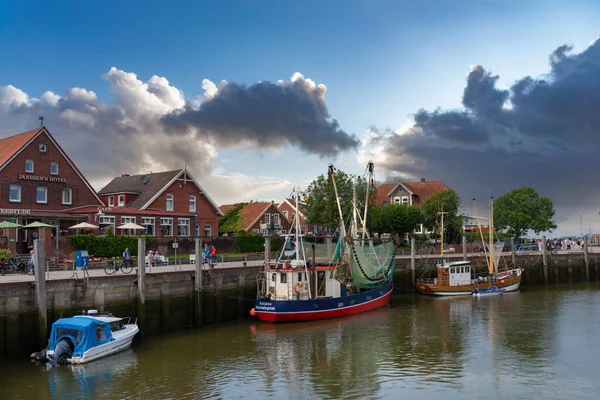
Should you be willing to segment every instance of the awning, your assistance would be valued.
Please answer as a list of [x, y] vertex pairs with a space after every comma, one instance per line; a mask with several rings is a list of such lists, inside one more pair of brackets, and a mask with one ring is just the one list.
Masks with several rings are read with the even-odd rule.
[[117, 229], [126, 229], [141, 230], [146, 229], [145, 227], [138, 225], [134, 223], [127, 223], [123, 225], [117, 227]]
[[86, 222], [82, 222], [82, 223], [77, 224], [68, 228], [69, 229], [99, 229], [99, 226], [94, 225]]

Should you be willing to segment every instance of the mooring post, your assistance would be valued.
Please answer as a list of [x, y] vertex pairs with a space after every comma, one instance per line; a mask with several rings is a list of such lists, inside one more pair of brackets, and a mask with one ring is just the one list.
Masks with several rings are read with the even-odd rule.
[[138, 289], [138, 307], [137, 311], [138, 319], [140, 327], [140, 335], [143, 335], [143, 327], [145, 327], [145, 266], [146, 268], [145, 258], [146, 242], [145, 238], [138, 238], [138, 257], [137, 261], [138, 265], [138, 283], [137, 281]]
[[411, 265], [410, 269], [411, 277], [411, 285], [413, 289], [416, 282], [415, 281], [415, 269], [416, 265], [415, 248], [415, 238], [411, 236]]
[[585, 266], [584, 264], [585, 280], [589, 281], [589, 247], [588, 237], [584, 235], [584, 260]]
[[268, 268], [269, 266], [270, 268], [271, 250], [271, 238], [267, 236], [266, 238], [265, 236], [265, 262]]
[[202, 297], [203, 279], [204, 278], [203, 274], [202, 251], [202, 242], [200, 238], [195, 238], [195, 255], [196, 259], [195, 264], [195, 294], [194, 292], [195, 301], [194, 306], [195, 304], [195, 326], [200, 326], [202, 322], [202, 307], [203, 301]]
[[35, 239], [34, 242], [34, 266], [35, 282], [36, 298], [38, 318], [38, 340], [41, 348], [45, 348], [48, 342], [47, 325], [46, 287], [46, 279], [44, 270], [45, 260], [45, 255], [44, 240]]
[[513, 237], [511, 237], [511, 256], [513, 267], [516, 267], [516, 259], [515, 242], [515, 238]]
[[467, 238], [466, 236], [462, 236], [463, 257], [463, 261], [467, 261], [468, 260], [467, 243]]
[[543, 268], [544, 280], [545, 284], [548, 284], [548, 278], [549, 280], [548, 273], [548, 267], [546, 249], [546, 236], [542, 236], [542, 244], [541, 248], [542, 254], [543, 264]]

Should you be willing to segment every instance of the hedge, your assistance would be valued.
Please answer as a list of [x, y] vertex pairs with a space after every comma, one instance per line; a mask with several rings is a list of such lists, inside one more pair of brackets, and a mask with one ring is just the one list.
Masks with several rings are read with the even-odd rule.
[[[234, 246], [236, 251], [241, 253], [252, 252], [264, 252], [265, 248], [265, 237], [257, 233], [249, 233], [249, 234], [244, 231], [240, 231], [234, 238]], [[280, 237], [271, 237], [271, 250], [276, 251], [281, 250], [284, 242], [284, 238]]]
[[[76, 250], [87, 250], [90, 256], [99, 257], [120, 257], [126, 248], [129, 248], [130, 253], [133, 255], [137, 255], [137, 245], [139, 237], [133, 236], [122, 236], [124, 235], [115, 236], [109, 233], [105, 236], [98, 236], [90, 234], [71, 236], [69, 238], [69, 242], [74, 246]], [[145, 236], [147, 249], [152, 244], [152, 237]]]

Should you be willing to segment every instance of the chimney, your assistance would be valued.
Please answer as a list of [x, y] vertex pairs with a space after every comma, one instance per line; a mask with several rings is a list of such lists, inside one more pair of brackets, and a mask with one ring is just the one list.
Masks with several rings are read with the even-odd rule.
[[420, 181], [423, 182], [425, 182], [426, 181], [424, 177], [422, 177]]
[[128, 174], [122, 174], [121, 177], [127, 177], [131, 175]]

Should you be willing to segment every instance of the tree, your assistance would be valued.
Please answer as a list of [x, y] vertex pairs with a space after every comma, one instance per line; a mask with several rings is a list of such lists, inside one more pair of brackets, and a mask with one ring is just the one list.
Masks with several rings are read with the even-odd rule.
[[458, 240], [462, 227], [463, 217], [459, 213], [460, 199], [457, 193], [453, 190], [443, 190], [435, 193], [429, 197], [422, 203], [421, 208], [424, 219], [424, 225], [426, 229], [431, 230], [438, 228], [438, 224], [441, 224], [440, 219], [439, 212], [445, 212], [444, 219], [445, 241], [452, 242]]
[[423, 223], [423, 213], [419, 208], [405, 204], [399, 204], [395, 205], [374, 206], [370, 212], [369, 227], [372, 232], [382, 234], [387, 233], [399, 236], [405, 233], [412, 234], [419, 224]]
[[552, 219], [555, 213], [553, 203], [549, 198], [541, 196], [531, 187], [522, 187], [524, 188], [514, 189], [496, 199], [494, 205], [494, 224], [496, 228], [507, 229], [510, 234], [517, 238], [522, 237], [529, 229], [538, 234], [543, 231], [550, 231], [557, 228]]
[[[321, 223], [327, 226], [333, 231], [339, 226], [339, 214], [332, 182], [329, 176], [321, 175], [308, 186], [304, 207], [306, 211], [306, 218], [309, 223]], [[338, 170], [335, 176], [337, 188], [343, 215], [347, 224], [352, 216], [353, 184], [353, 179], [350, 175]], [[356, 184], [357, 202], [357, 206], [362, 218], [363, 207], [365, 199], [366, 179], [359, 177]]]

